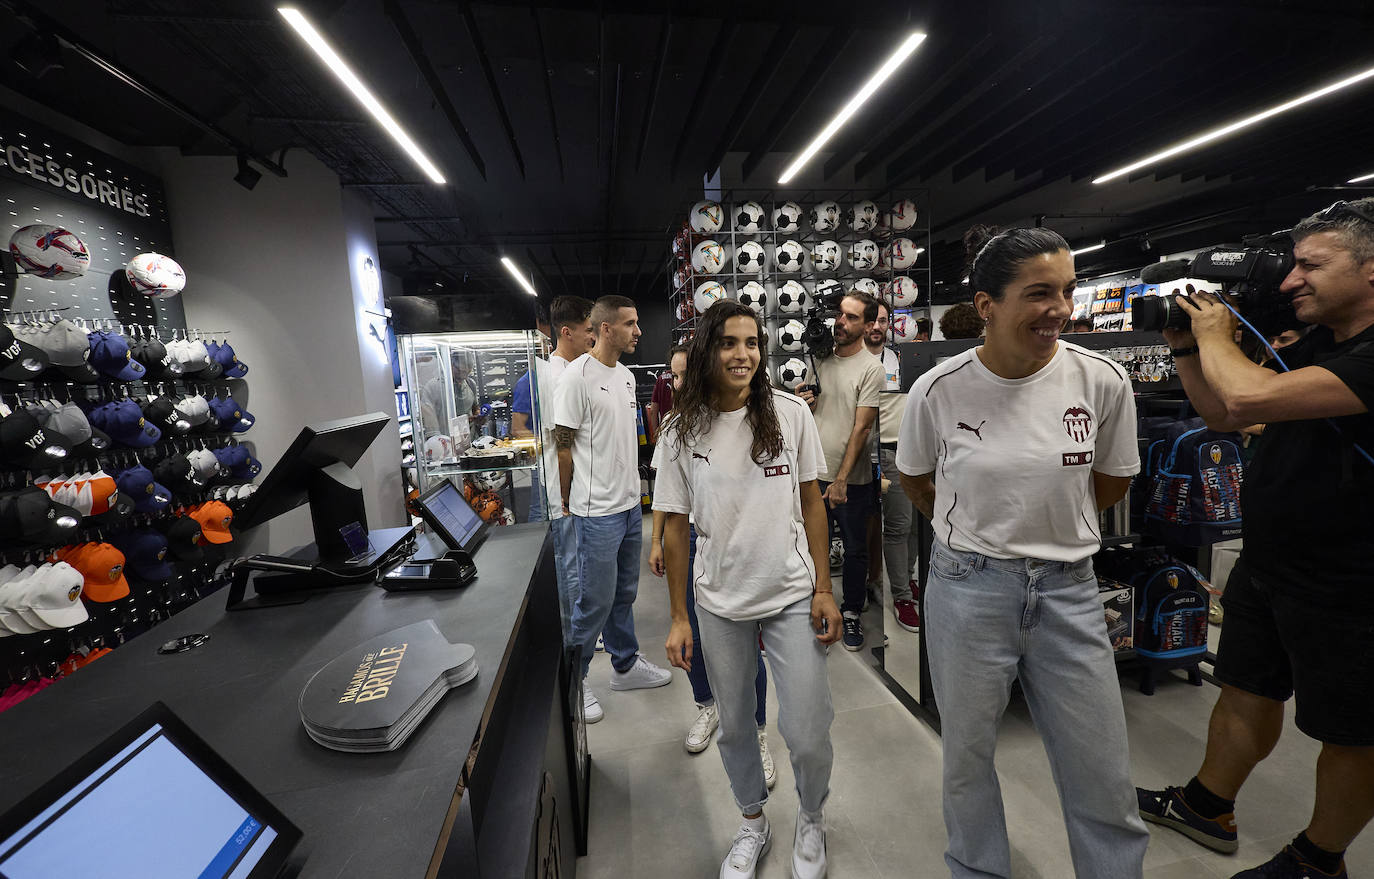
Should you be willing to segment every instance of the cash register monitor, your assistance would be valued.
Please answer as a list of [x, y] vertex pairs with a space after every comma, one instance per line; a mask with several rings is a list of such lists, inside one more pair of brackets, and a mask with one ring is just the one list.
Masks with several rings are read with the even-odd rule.
[[450, 479], [442, 479], [439, 483], [417, 499], [416, 504], [422, 518], [436, 535], [451, 549], [462, 549], [472, 554], [485, 538], [492, 524], [482, 519], [465, 499]]

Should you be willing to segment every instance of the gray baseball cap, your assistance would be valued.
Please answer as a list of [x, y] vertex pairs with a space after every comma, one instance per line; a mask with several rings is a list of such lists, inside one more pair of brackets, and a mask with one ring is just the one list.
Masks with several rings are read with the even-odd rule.
[[48, 325], [43, 325], [21, 333], [19, 338], [44, 352], [50, 361], [50, 367], [61, 372], [73, 381], [82, 382], [97, 382], [99, 374], [90, 362], [90, 342], [86, 331], [69, 320], [63, 319]]

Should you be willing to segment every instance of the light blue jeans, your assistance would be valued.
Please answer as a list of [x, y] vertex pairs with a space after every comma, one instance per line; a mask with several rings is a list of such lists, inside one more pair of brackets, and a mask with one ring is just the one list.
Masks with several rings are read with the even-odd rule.
[[565, 648], [574, 646], [572, 620], [577, 599], [579, 569], [577, 553], [577, 541], [572, 516], [561, 516], [548, 522], [553, 539], [563, 641]]
[[913, 577], [912, 566], [916, 563], [919, 553], [918, 536], [919, 520], [915, 517], [913, 505], [900, 485], [900, 475], [895, 463], [895, 450], [880, 448], [881, 474], [890, 480], [890, 487], [881, 495], [882, 509], [883, 556], [889, 584], [890, 594], [894, 600], [914, 600], [911, 584]]
[[606, 516], [592, 517], [572, 516], [578, 568], [578, 592], [572, 620], [572, 642], [582, 647], [582, 673], [585, 677], [595, 650], [596, 638], [601, 635], [616, 671], [625, 673], [634, 665], [639, 648], [635, 632], [632, 608], [637, 595], [642, 537], [642, 512], [637, 504], [626, 511]]
[[530, 503], [527, 522], [539, 521], [545, 518], [544, 509], [546, 497], [538, 469], [532, 469], [531, 474], [531, 486]]
[[826, 651], [810, 624], [810, 597], [786, 607], [779, 614], [759, 620], [733, 621], [716, 616], [698, 605], [697, 614], [708, 674], [714, 694], [720, 722], [717, 744], [733, 793], [742, 814], [754, 814], [762, 809], [768, 795], [757, 738], [755, 682], [759, 659], [759, 636], [761, 632], [779, 703], [778, 726], [788, 750], [802, 810], [820, 812], [828, 796], [833, 757], [830, 728], [834, 716], [826, 668]]
[[935, 544], [926, 591], [926, 633], [934, 689], [942, 725], [944, 791], [943, 805], [949, 843], [945, 859], [953, 877], [1010, 877], [1010, 853], [1000, 788], [994, 762], [998, 726], [1015, 679], [1019, 678], [1035, 725], [1042, 737], [1061, 802], [1076, 876], [1082, 879], [1139, 879], [1149, 836], [1140, 817], [1129, 771], [1127, 735], [1119, 685], [1090, 557], [1072, 564], [1029, 559], [1000, 560]]

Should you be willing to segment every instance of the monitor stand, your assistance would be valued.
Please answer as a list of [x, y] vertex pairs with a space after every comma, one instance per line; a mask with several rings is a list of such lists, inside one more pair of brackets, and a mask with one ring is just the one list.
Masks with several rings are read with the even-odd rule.
[[[414, 537], [414, 525], [373, 530], [369, 535], [370, 548], [366, 554], [343, 564], [323, 560], [315, 543], [299, 547], [280, 559], [274, 567], [254, 566], [252, 559], [244, 560], [235, 567], [226, 600], [226, 609], [234, 611], [303, 603], [317, 591], [361, 583], [375, 583], [377, 575], [373, 571], [379, 561], [395, 554], [396, 549]], [[250, 581], [255, 597], [247, 597]], [[357, 569], [357, 574], [349, 576], [349, 568]], [[298, 566], [294, 570], [286, 566]]]

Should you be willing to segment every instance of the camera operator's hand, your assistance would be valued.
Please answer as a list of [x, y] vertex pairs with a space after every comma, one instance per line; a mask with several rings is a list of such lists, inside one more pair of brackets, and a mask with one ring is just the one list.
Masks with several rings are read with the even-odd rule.
[[799, 383], [794, 389], [794, 391], [813, 411], [816, 404], [816, 398], [809, 386]]
[[1222, 302], [1216, 295], [1202, 291], [1192, 293], [1191, 299], [1183, 296], [1177, 297], [1176, 301], [1180, 308], [1189, 316], [1193, 335], [1198, 341], [1233, 341], [1238, 323], [1236, 317]]
[[824, 493], [823, 496], [828, 505], [832, 509], [847, 502], [847, 479], [843, 478], [836, 478], [828, 487]]

